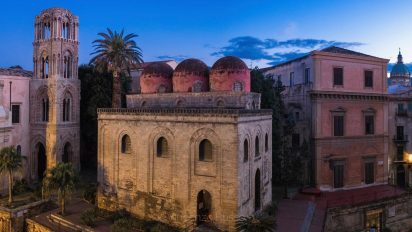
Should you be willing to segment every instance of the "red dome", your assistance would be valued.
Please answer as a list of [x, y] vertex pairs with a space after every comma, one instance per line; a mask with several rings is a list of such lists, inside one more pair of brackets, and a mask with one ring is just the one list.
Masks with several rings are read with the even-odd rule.
[[209, 70], [206, 64], [201, 61], [197, 59], [186, 59], [180, 63], [176, 68], [173, 74], [173, 92], [203, 92], [208, 91], [209, 87]]
[[210, 91], [233, 91], [240, 92], [238, 91], [250, 92], [250, 72], [247, 66], [240, 58], [232, 56], [226, 56], [216, 61], [212, 67], [210, 74]]
[[173, 69], [168, 64], [161, 62], [156, 62], [151, 64], [144, 68], [143, 72], [140, 78], [141, 93], [157, 93], [172, 92], [172, 79]]

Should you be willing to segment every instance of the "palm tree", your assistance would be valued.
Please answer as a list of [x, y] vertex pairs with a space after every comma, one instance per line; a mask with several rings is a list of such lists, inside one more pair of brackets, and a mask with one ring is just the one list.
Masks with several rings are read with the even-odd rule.
[[106, 33], [98, 33], [102, 38], [93, 41], [95, 51], [90, 54], [95, 55], [90, 61], [90, 63], [96, 66], [100, 70], [107, 70], [111, 72], [113, 76], [112, 99], [112, 108], [121, 108], [121, 81], [120, 77], [123, 72], [127, 70], [129, 72], [131, 64], [139, 64], [143, 62], [141, 50], [133, 39], [137, 37], [134, 33], [125, 35], [123, 30], [119, 33], [108, 28]]
[[9, 180], [8, 185], [9, 196], [8, 200], [8, 204], [11, 205], [13, 201], [13, 195], [12, 191], [13, 187], [13, 176], [14, 172], [18, 171], [22, 166], [22, 161], [24, 157], [18, 152], [16, 150], [13, 146], [7, 146], [9, 147], [5, 147], [0, 150], [0, 172], [3, 173], [7, 173], [8, 175]]
[[68, 196], [74, 189], [78, 180], [77, 174], [74, 168], [71, 163], [58, 163], [56, 166], [48, 170], [46, 175], [44, 179], [44, 185], [48, 191], [57, 191], [59, 204], [60, 204], [61, 215], [65, 215], [65, 203]]

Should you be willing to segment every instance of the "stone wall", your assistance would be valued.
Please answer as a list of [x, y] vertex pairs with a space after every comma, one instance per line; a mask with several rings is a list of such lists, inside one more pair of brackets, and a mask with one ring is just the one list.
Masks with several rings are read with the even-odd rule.
[[260, 109], [260, 93], [234, 92], [202, 92], [200, 93], [181, 93], [177, 94], [173, 93], [151, 94], [144, 94], [128, 95], [126, 96], [128, 108], [153, 108], [157, 107], [166, 108], [228, 108], [255, 109]]
[[[211, 207], [210, 218], [219, 226], [224, 229], [234, 228], [234, 220], [239, 214], [246, 215], [253, 213], [253, 200], [249, 201], [248, 205], [241, 209], [240, 185], [245, 181], [240, 177], [246, 172], [255, 172], [257, 168], [261, 168], [262, 179], [270, 177], [271, 163], [271, 152], [262, 152], [260, 158], [250, 157], [250, 166], [244, 166], [238, 165], [241, 159], [243, 164], [243, 149], [239, 150], [247, 132], [249, 137], [258, 135], [260, 139], [260, 148], [264, 151], [265, 132], [270, 134], [271, 126], [271, 111], [259, 110], [231, 110], [223, 109], [219, 110], [195, 109], [154, 110], [146, 109], [111, 109], [99, 111], [98, 140], [98, 179], [99, 183], [98, 200], [99, 207], [111, 210], [124, 208], [140, 217], [158, 220], [181, 227], [185, 227], [197, 217], [198, 195], [203, 189], [211, 195]], [[212, 160], [199, 161], [199, 145], [205, 138], [212, 143]], [[168, 144], [167, 153], [159, 158], [156, 153], [156, 143], [160, 137], [166, 138]], [[123, 153], [120, 145], [124, 135], [130, 136], [131, 148], [130, 153]], [[269, 193], [271, 189], [262, 184], [262, 205], [269, 204], [271, 198]], [[250, 186], [255, 186], [253, 173], [250, 177]], [[254, 136], [249, 146], [254, 147]], [[267, 168], [264, 168], [264, 161], [266, 161]]]
[[368, 212], [382, 210], [383, 220], [384, 227], [389, 229], [393, 232], [400, 232], [405, 231], [406, 228], [412, 228], [412, 194], [406, 193], [401, 196], [386, 199], [378, 202], [361, 205], [340, 207], [328, 209], [325, 222], [324, 231], [332, 232], [349, 231], [364, 231], [366, 228], [366, 216]]
[[39, 201], [13, 209], [9, 209], [4, 207], [0, 207], [0, 231], [5, 232], [23, 232], [24, 230], [24, 226], [26, 218], [30, 217], [31, 215], [39, 210], [45, 202], [46, 201]]

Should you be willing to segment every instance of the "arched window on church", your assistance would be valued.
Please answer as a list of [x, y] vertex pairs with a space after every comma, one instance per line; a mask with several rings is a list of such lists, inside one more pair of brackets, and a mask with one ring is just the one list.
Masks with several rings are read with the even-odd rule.
[[19, 145], [17, 145], [16, 150], [17, 154], [20, 155], [21, 155], [21, 146]]
[[268, 138], [268, 134], [266, 132], [265, 137], [265, 152], [269, 151], [268, 150], [269, 144]]
[[209, 140], [205, 139], [201, 141], [199, 145], [199, 161], [212, 161], [213, 159], [213, 155], [212, 144]]
[[246, 162], [248, 161], [249, 152], [249, 148], [248, 141], [246, 138], [244, 141], [243, 148], [244, 156], [243, 161]]
[[47, 98], [43, 98], [42, 101], [42, 121], [44, 122], [48, 122], [49, 120], [49, 99]]
[[70, 24], [66, 22], [62, 24], [62, 37], [65, 39], [69, 39], [70, 37]]
[[129, 136], [128, 135], [124, 135], [121, 140], [121, 153], [128, 154], [132, 153], [131, 152], [131, 140]]
[[65, 122], [70, 121], [71, 115], [71, 100], [70, 98], [67, 98], [63, 99], [63, 108], [62, 112], [63, 114], [62, 113], [63, 121]]
[[50, 22], [45, 22], [43, 25], [43, 37], [45, 40], [50, 39], [51, 35], [51, 26]]
[[167, 156], [168, 150], [168, 144], [167, 140], [163, 137], [160, 137], [157, 141], [156, 147], [156, 151], [157, 157], [162, 157]]
[[47, 79], [49, 75], [49, 60], [48, 56], [42, 56], [41, 61], [41, 79]]
[[255, 155], [256, 157], [260, 156], [260, 147], [259, 138], [260, 137], [256, 136], [255, 141]]
[[67, 50], [64, 56], [63, 73], [63, 77], [66, 78], [71, 78], [72, 76], [72, 69], [73, 59], [71, 53], [68, 51]]

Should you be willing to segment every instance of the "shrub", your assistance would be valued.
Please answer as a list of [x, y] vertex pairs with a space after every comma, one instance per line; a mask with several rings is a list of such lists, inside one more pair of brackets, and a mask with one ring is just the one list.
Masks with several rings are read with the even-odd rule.
[[111, 232], [125, 232], [136, 231], [137, 229], [137, 224], [135, 220], [129, 217], [125, 218], [117, 219], [111, 227]]
[[13, 194], [15, 194], [15, 195], [31, 191], [31, 189], [28, 184], [26, 180], [24, 179], [20, 179], [22, 180], [16, 180], [13, 187]]
[[98, 216], [98, 210], [97, 208], [93, 208], [85, 211], [81, 214], [81, 218], [80, 218], [83, 224], [88, 225], [86, 226], [94, 227]]
[[83, 199], [92, 204], [95, 204], [96, 200], [97, 184], [94, 183], [87, 185], [83, 193]]
[[270, 216], [265, 213], [259, 213], [252, 216], [246, 217], [240, 217], [236, 219], [236, 229], [237, 231], [246, 232], [270, 232], [275, 231], [276, 226], [276, 222], [274, 217]]
[[178, 230], [172, 227], [162, 223], [158, 222], [155, 224], [151, 227], [150, 227], [148, 231], [153, 232], [175, 232], [175, 231], [177, 232]]
[[117, 222], [116, 221], [121, 219], [130, 218], [130, 213], [124, 209], [119, 209], [121, 210], [118, 210], [112, 214], [111, 219], [113, 222]]

